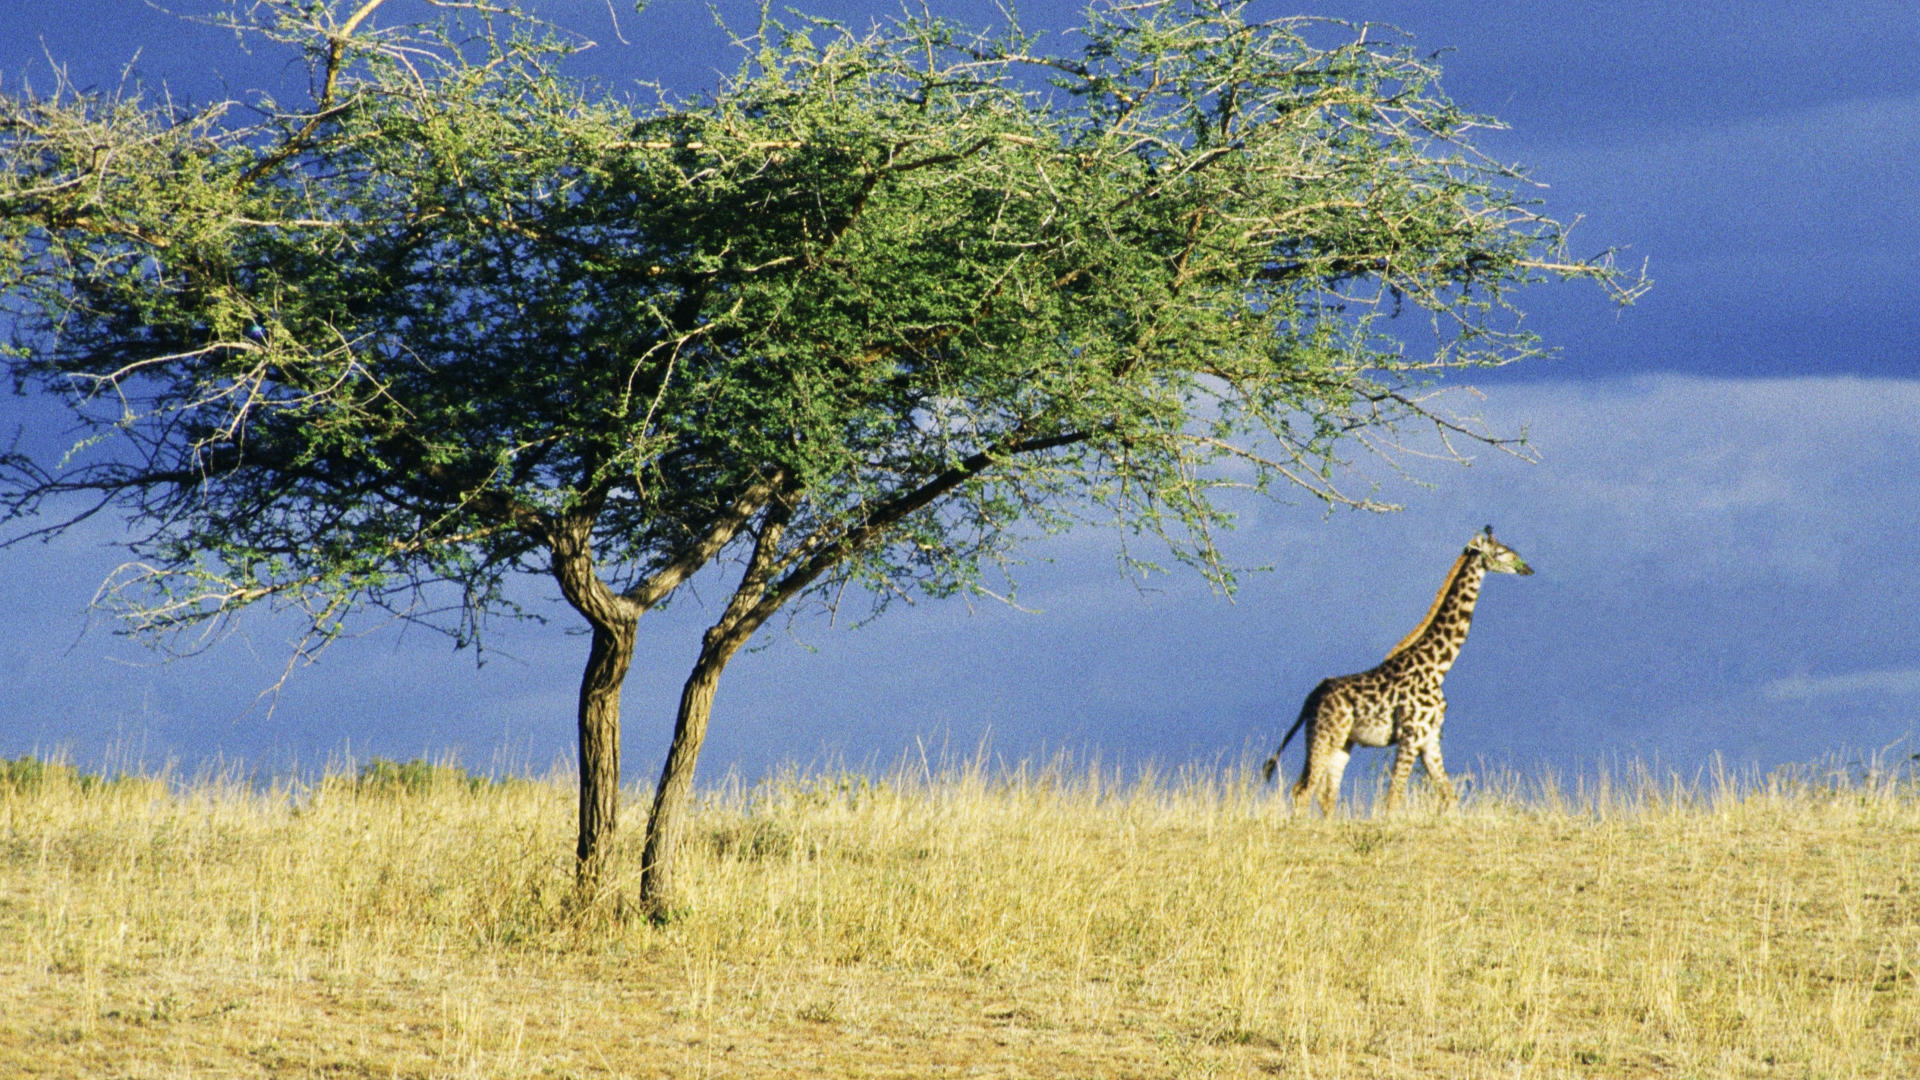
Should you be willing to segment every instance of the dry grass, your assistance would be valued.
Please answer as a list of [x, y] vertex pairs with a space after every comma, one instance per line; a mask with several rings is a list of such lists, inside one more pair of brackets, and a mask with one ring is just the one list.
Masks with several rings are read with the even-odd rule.
[[1920, 796], [1910, 781], [1662, 785], [1647, 779], [1570, 797], [1550, 789], [1484, 791], [1452, 815], [1419, 806], [1395, 819], [1297, 820], [1280, 799], [1236, 778], [1118, 784], [1070, 771], [794, 780], [714, 796], [698, 819], [687, 916], [665, 927], [568, 918], [572, 797], [565, 779], [472, 787], [450, 774], [266, 790], [226, 780], [87, 782], [59, 770], [0, 790], [0, 1076], [646, 1077], [667, 1076], [1920, 1077]]

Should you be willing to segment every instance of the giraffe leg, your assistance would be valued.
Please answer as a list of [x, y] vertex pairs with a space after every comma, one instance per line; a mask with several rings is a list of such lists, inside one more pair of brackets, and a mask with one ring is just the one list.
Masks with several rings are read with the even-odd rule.
[[1291, 792], [1296, 814], [1305, 814], [1312, 793], [1318, 784], [1319, 778], [1325, 767], [1324, 753], [1318, 745], [1316, 740], [1310, 737], [1307, 746], [1307, 759], [1296, 782], [1292, 787]]
[[1312, 747], [1308, 762], [1292, 791], [1296, 813], [1305, 814], [1310, 804], [1317, 803], [1326, 815], [1333, 814], [1341, 777], [1350, 754], [1340, 749], [1325, 749], [1316, 745]]
[[1457, 804], [1458, 800], [1454, 787], [1446, 771], [1437, 733], [1421, 750], [1421, 759], [1431, 781], [1440, 794], [1446, 806], [1451, 807]]
[[1319, 803], [1319, 808], [1325, 817], [1332, 817], [1340, 799], [1340, 774], [1346, 773], [1346, 759], [1353, 756], [1343, 749], [1329, 749], [1314, 763], [1312, 773], [1300, 775], [1300, 784], [1294, 785], [1294, 812], [1301, 813], [1308, 811], [1308, 803]]
[[1323, 815], [1330, 817], [1336, 813], [1344, 771], [1350, 759], [1350, 752], [1345, 749], [1337, 749], [1329, 752], [1327, 764], [1322, 777], [1319, 800]]
[[1333, 814], [1341, 779], [1349, 754], [1341, 750], [1333, 749], [1314, 753], [1292, 791], [1296, 813], [1305, 814], [1310, 804], [1318, 804], [1326, 816]]
[[1301, 775], [1292, 788], [1292, 795], [1296, 814], [1304, 814], [1307, 808], [1312, 788], [1316, 777], [1313, 763], [1311, 759], [1303, 769]]
[[1325, 781], [1325, 776], [1338, 746], [1335, 729], [1349, 726], [1341, 720], [1338, 707], [1322, 700], [1308, 719], [1306, 734], [1307, 759], [1300, 776], [1292, 790], [1295, 812], [1304, 815], [1310, 802], [1316, 798]]
[[1416, 755], [1415, 749], [1404, 739], [1398, 745], [1384, 808], [1390, 813], [1398, 809], [1404, 797]]

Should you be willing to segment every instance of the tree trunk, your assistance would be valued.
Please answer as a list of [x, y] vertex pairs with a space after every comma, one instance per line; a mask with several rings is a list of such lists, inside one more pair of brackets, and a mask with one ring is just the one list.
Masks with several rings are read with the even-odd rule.
[[[544, 522], [541, 534], [552, 550], [552, 571], [565, 597], [594, 630], [590, 655], [582, 680], [578, 704], [580, 787], [576, 882], [582, 900], [597, 901], [612, 883], [611, 864], [618, 825], [620, 689], [633, 659], [639, 617], [712, 559], [765, 504], [784, 473], [777, 471], [748, 485], [698, 542], [689, 546], [647, 580], [625, 593], [616, 593], [595, 571], [592, 554], [593, 506]], [[706, 665], [709, 652], [716, 656], [694, 724], [690, 750], [682, 754], [683, 733], [690, 729], [684, 702], [663, 788], [669, 778], [684, 774], [683, 787], [690, 784], [693, 759], [698, 753], [720, 669], [765, 617], [760, 614], [740, 636], [724, 635], [729, 643], [715, 653], [710, 644], [722, 636], [710, 631], [696, 679]], [[655, 847], [653, 822], [662, 818], [658, 810], [649, 820], [649, 859]], [[743, 621], [737, 604], [728, 611], [732, 624]], [[763, 581], [765, 552], [757, 545], [755, 558], [761, 560]], [[673, 822], [673, 802], [664, 820]]]
[[638, 619], [646, 607], [614, 593], [594, 572], [591, 545], [592, 515], [583, 513], [553, 521], [546, 532], [553, 556], [552, 572], [568, 601], [587, 620], [593, 631], [590, 655], [582, 677], [578, 701], [579, 761], [580, 765], [576, 881], [579, 897], [588, 903], [598, 898], [611, 882], [610, 866], [617, 829], [620, 770], [620, 690], [634, 655]]
[[720, 676], [729, 660], [752, 632], [736, 627], [730, 633], [715, 629], [706, 633], [699, 658], [683, 688], [673, 737], [647, 823], [639, 904], [656, 921], [671, 918], [679, 901], [674, 875], [692, 793], [695, 767], [705, 737]]
[[704, 634], [700, 655], [683, 688], [672, 741], [648, 819], [639, 902], [643, 911], [654, 920], [671, 919], [679, 899], [674, 879], [697, 760], [707, 730], [719, 677], [734, 654], [792, 593], [792, 589], [769, 589], [781, 537], [792, 512], [792, 503], [783, 499], [772, 501], [760, 526], [746, 571], [721, 619]]
[[614, 840], [617, 832], [620, 773], [620, 691], [635, 650], [637, 619], [594, 627], [590, 656], [580, 686], [578, 710], [580, 786], [576, 879], [583, 898], [597, 897], [609, 881]]

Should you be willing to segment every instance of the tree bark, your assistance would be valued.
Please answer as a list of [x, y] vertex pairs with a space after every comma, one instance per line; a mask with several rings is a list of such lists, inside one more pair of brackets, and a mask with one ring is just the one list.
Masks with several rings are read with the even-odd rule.
[[576, 882], [583, 899], [597, 898], [609, 881], [614, 840], [617, 832], [620, 773], [620, 692], [633, 657], [637, 631], [637, 619], [594, 626], [590, 656], [581, 683], [578, 705], [579, 761], [580, 779]]
[[583, 514], [554, 521], [549, 533], [553, 554], [553, 572], [567, 600], [586, 618], [594, 633], [589, 658], [581, 683], [578, 702], [580, 784], [576, 876], [576, 887], [582, 900], [597, 899], [608, 885], [618, 819], [620, 768], [620, 690], [634, 654], [638, 619], [644, 608], [614, 593], [594, 572], [591, 549], [591, 514]]
[[[552, 550], [552, 571], [568, 602], [587, 620], [593, 631], [591, 651], [581, 684], [578, 706], [580, 781], [576, 884], [581, 899], [591, 902], [601, 898], [610, 883], [618, 814], [620, 771], [620, 691], [634, 655], [639, 617], [722, 550], [766, 502], [785, 473], [777, 472], [748, 484], [723, 515], [719, 516], [700, 540], [631, 591], [617, 594], [595, 571], [592, 552], [593, 508], [541, 521], [540, 534]], [[697, 754], [710, 710], [712, 684], [745, 635], [730, 644], [713, 669], [693, 739], [692, 754]], [[682, 766], [690, 782], [692, 759], [689, 754]], [[729, 608], [729, 617], [739, 622], [738, 610]]]
[[1042, 451], [1086, 440], [1087, 432], [1075, 431], [1003, 443], [974, 454], [916, 487], [897, 494], [836, 538], [782, 554], [781, 541], [801, 493], [783, 470], [772, 473], [752, 505], [766, 507], [747, 568], [724, 614], [705, 634], [700, 655], [683, 688], [672, 741], [647, 822], [639, 903], [650, 919], [671, 919], [680, 903], [675, 877], [698, 755], [704, 742], [719, 678], [730, 658], [775, 611], [853, 553], [881, 537], [898, 522], [990, 467], [999, 456]]
[[727, 663], [752, 632], [737, 626], [726, 631], [716, 628], [705, 634], [699, 658], [683, 687], [672, 741], [647, 822], [639, 902], [643, 911], [656, 920], [670, 919], [678, 907], [679, 894], [675, 874], [693, 792], [693, 777], [707, 730], [719, 679]]
[[794, 508], [789, 497], [771, 502], [760, 525], [748, 566], [722, 617], [703, 636], [700, 655], [683, 688], [672, 741], [647, 822], [639, 903], [648, 916], [657, 921], [671, 918], [679, 901], [674, 876], [693, 788], [693, 775], [708, 726], [719, 678], [731, 658], [791, 593], [772, 587], [772, 576], [779, 562], [780, 541]]

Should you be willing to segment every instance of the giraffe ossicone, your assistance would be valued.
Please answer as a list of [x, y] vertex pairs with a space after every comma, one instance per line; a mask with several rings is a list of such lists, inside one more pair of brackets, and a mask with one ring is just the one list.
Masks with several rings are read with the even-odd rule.
[[1330, 816], [1337, 805], [1342, 775], [1354, 747], [1398, 745], [1385, 804], [1390, 812], [1402, 802], [1416, 756], [1424, 763], [1431, 782], [1450, 806], [1457, 798], [1445, 770], [1439, 742], [1446, 706], [1441, 686], [1467, 637], [1475, 604], [1487, 572], [1531, 575], [1533, 571], [1515, 551], [1494, 538], [1491, 525], [1471, 539], [1453, 565], [1423, 620], [1374, 669], [1322, 680], [1308, 696], [1298, 717], [1264, 767], [1265, 778], [1273, 779], [1281, 753], [1304, 725], [1307, 730], [1308, 759], [1291, 793], [1297, 808], [1303, 812], [1311, 800]]

